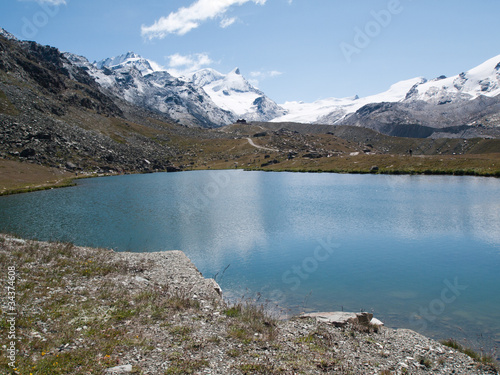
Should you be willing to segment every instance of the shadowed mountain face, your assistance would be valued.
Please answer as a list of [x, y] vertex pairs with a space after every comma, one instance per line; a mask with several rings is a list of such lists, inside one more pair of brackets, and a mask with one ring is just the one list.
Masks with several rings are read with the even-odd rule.
[[344, 125], [358, 126], [370, 128], [385, 134], [397, 136], [421, 138], [432, 137], [469, 137], [498, 136], [500, 129], [500, 101], [498, 97], [492, 98], [481, 96], [473, 100], [462, 101], [436, 105], [421, 101], [397, 103], [381, 103], [366, 105], [340, 123]]

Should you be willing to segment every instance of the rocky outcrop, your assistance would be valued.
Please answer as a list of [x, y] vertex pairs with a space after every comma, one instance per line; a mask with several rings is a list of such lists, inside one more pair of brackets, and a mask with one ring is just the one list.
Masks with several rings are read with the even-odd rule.
[[373, 317], [373, 314], [365, 312], [360, 313], [342, 312], [321, 312], [317, 313], [310, 313], [301, 315], [301, 318], [313, 318], [320, 322], [327, 323], [332, 325], [336, 327], [344, 327], [348, 325], [360, 325], [367, 326], [371, 325], [379, 327], [385, 325], [381, 321]]

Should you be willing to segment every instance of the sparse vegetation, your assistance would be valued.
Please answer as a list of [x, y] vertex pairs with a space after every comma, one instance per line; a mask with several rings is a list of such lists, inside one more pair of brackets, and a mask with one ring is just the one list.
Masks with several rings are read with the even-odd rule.
[[493, 370], [498, 371], [499, 367], [492, 355], [480, 353], [477, 352], [471, 348], [465, 347], [455, 340], [451, 339], [440, 341], [443, 345], [458, 351], [467, 355], [475, 361]]

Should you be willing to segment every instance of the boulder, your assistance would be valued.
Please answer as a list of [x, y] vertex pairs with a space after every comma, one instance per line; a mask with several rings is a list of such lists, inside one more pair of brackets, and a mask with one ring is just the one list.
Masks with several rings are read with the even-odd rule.
[[342, 312], [321, 312], [319, 313], [314, 313], [304, 314], [300, 316], [303, 318], [314, 318], [319, 321], [331, 324], [337, 327], [341, 327], [346, 325], [350, 323], [357, 323], [357, 317], [356, 313]]
[[24, 158], [28, 157], [32, 157], [36, 155], [36, 151], [35, 150], [31, 148], [27, 148], [27, 149], [22, 150], [20, 154], [20, 157], [24, 157]]
[[373, 314], [365, 312], [361, 313], [356, 313], [357, 321], [360, 324], [365, 325], [369, 325], [371, 321], [373, 318]]
[[66, 164], [66, 168], [70, 170], [74, 170], [78, 168], [77, 167], [74, 163], [68, 162]]

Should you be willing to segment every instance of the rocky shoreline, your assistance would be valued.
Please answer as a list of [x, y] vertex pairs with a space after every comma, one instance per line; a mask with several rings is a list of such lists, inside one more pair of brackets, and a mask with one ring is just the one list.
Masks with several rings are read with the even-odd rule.
[[204, 278], [182, 251], [170, 251], [158, 253], [120, 253], [109, 250], [78, 247], [68, 244], [28, 241], [0, 234], [0, 257], [2, 286], [9, 285], [9, 275], [14, 269], [16, 354], [14, 363], [9, 361], [4, 327], [8, 329], [9, 295], [4, 286], [1, 296], [2, 349], [0, 356], [0, 372], [4, 374], [89, 374], [294, 374], [498, 374], [493, 364], [479, 361], [410, 330], [386, 328], [365, 316], [359, 319], [346, 318], [344, 324], [332, 324], [331, 315], [323, 313], [280, 321], [260, 307], [246, 300], [231, 306], [223, 300], [221, 289], [214, 280]]

